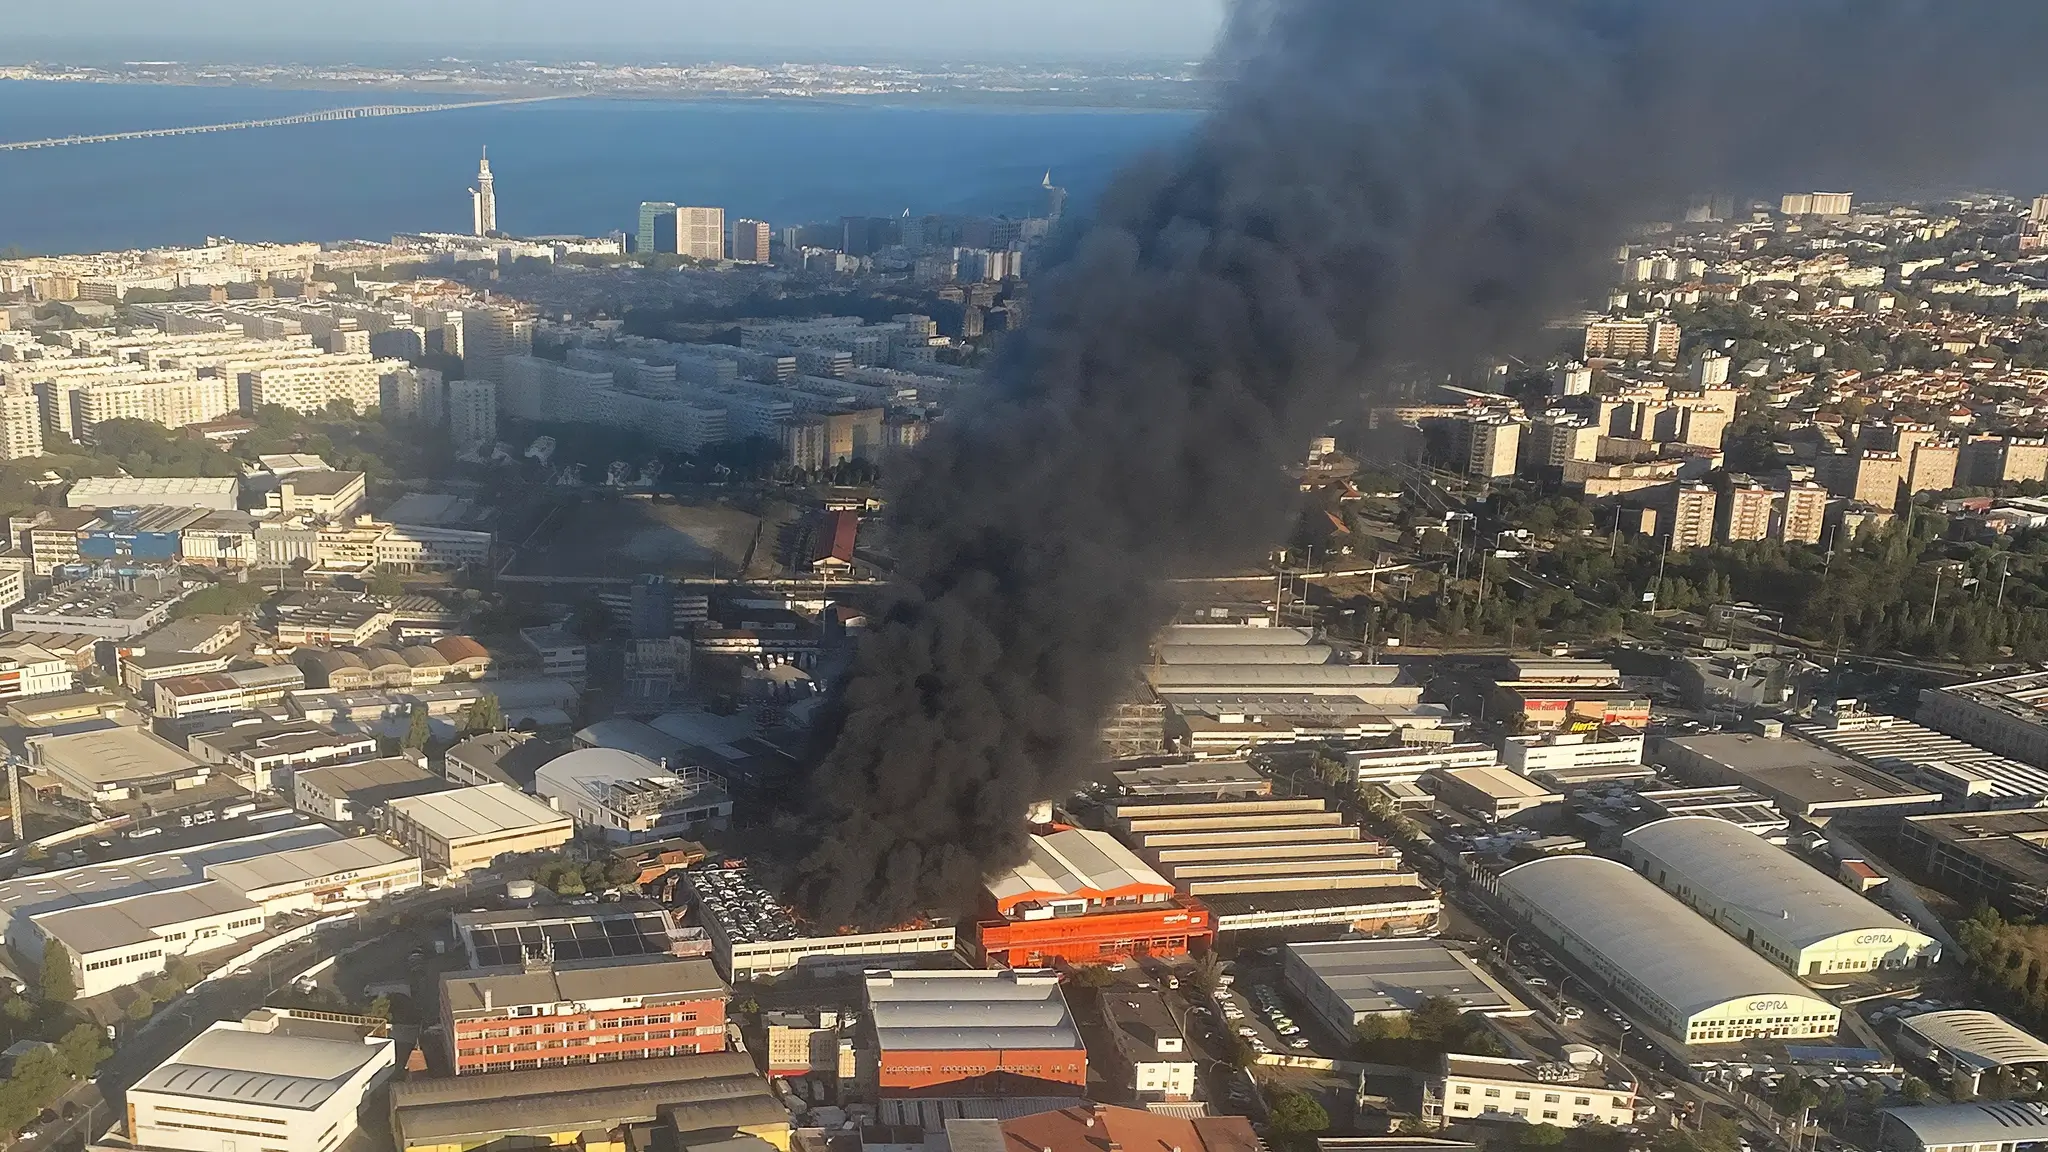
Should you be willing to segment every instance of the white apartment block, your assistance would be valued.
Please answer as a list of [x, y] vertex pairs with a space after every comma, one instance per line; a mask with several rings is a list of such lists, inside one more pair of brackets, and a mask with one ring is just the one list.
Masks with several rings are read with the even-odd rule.
[[[0, 701], [71, 691], [75, 684], [74, 672], [67, 662], [46, 650], [32, 644], [0, 648]], [[11, 582], [17, 594], [21, 588], [22, 575], [18, 570], [3, 574], [12, 580], [0, 580], [0, 602], [6, 599], [5, 585]]]
[[249, 412], [271, 403], [305, 413], [319, 412], [334, 400], [348, 400], [359, 413], [381, 406], [384, 379], [414, 372], [404, 361], [375, 359], [367, 354], [345, 354], [324, 357], [302, 365], [261, 368], [241, 375], [242, 401]]
[[495, 444], [498, 431], [498, 386], [490, 381], [465, 379], [447, 382], [446, 399], [451, 441], [459, 448]]
[[511, 308], [495, 306], [464, 308], [461, 314], [461, 352], [467, 377], [494, 382], [504, 382], [503, 370], [506, 359], [531, 355], [534, 323]]
[[397, 567], [439, 569], [485, 564], [489, 561], [493, 538], [491, 533], [420, 525], [386, 525], [379, 534], [374, 546], [374, 562]]
[[73, 435], [84, 442], [93, 441], [93, 429], [104, 420], [129, 419], [145, 421], [173, 429], [214, 420], [234, 410], [233, 386], [226, 379], [194, 376], [181, 379], [153, 381], [103, 381], [79, 389], [71, 395]]
[[0, 459], [15, 460], [41, 455], [43, 451], [43, 422], [39, 405], [32, 389], [9, 386], [0, 392]]

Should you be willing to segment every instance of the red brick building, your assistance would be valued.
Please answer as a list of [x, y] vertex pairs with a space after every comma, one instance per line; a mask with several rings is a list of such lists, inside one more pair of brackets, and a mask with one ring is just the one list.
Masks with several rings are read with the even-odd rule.
[[450, 973], [441, 983], [441, 1014], [456, 1074], [505, 1071], [629, 1059], [721, 1052], [726, 1048], [726, 1006], [730, 991], [708, 960], [653, 955], [558, 966], [536, 964]]
[[881, 1097], [933, 1097], [1082, 1096], [1087, 1085], [1087, 1052], [1056, 975], [1048, 972], [949, 970], [920, 971], [872, 972], [866, 978], [869, 1028], [862, 1062]]
[[977, 926], [981, 953], [988, 963], [1025, 969], [1100, 963], [1141, 955], [1180, 956], [1214, 938], [1213, 919], [1199, 902], [1176, 895], [1173, 885], [1121, 843], [1105, 832], [1071, 828], [1032, 837], [1026, 862], [988, 881], [983, 918]]

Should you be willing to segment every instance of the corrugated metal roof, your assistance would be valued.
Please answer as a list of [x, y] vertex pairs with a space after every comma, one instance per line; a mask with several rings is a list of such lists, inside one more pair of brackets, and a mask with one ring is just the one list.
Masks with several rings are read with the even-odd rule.
[[1815, 1012], [1835, 1013], [1834, 1007], [1622, 863], [1586, 854], [1541, 859], [1506, 870], [1499, 878], [1500, 889], [1511, 898], [1540, 910], [1602, 959], [1608, 967], [1628, 974], [1684, 1019], [1729, 1002], [1765, 996], [1792, 999], [1813, 1005]]
[[1775, 936], [1802, 949], [1848, 933], [1878, 931], [1929, 941], [1925, 935], [1823, 873], [1732, 822], [1709, 816], [1674, 816], [1648, 823], [1624, 835], [1625, 851], [1645, 853], [1677, 873], [1688, 887], [1710, 896], [1715, 904], [1749, 909], [1758, 920], [1776, 920]]
[[952, 1050], [1005, 1048], [1080, 1049], [1083, 1043], [1056, 978], [1047, 974], [1006, 971], [915, 971], [869, 974], [866, 984], [869, 1007], [883, 1051]]
[[1888, 1122], [1904, 1126], [1923, 1147], [1980, 1144], [2025, 1144], [2048, 1140], [2048, 1107], [2034, 1103], [2007, 1101], [1994, 1103], [1966, 1103], [1895, 1108], [1884, 1111]]
[[1989, 1012], [1969, 1010], [1955, 1010], [1923, 1013], [1901, 1019], [1901, 1025], [1922, 1037], [1928, 1043], [1945, 1050], [1964, 1063], [1979, 1070], [2024, 1063], [2048, 1063], [2048, 1044], [1999, 1015]]
[[1107, 832], [1075, 828], [1031, 838], [1028, 861], [988, 882], [987, 887], [1002, 908], [1024, 899], [1086, 898], [1099, 899], [1115, 895], [1172, 894], [1172, 886], [1167, 880]]

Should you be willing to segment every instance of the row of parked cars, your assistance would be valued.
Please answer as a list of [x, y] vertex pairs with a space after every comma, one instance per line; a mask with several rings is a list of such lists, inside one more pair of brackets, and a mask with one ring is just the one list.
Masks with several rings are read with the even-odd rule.
[[[1264, 985], [1248, 985], [1241, 990], [1276, 1037], [1289, 1048], [1302, 1051], [1309, 1047], [1309, 1041], [1301, 1028], [1287, 1013], [1285, 1005], [1274, 990]], [[1256, 1029], [1245, 1023], [1237, 1028], [1237, 1032], [1253, 1044], [1255, 1051], [1264, 1046], [1262, 1038]], [[1237, 1009], [1234, 1003], [1225, 1001], [1226, 1013]]]

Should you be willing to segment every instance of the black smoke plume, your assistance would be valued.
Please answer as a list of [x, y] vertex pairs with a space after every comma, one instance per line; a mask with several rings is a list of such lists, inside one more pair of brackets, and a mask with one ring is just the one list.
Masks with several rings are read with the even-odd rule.
[[1804, 190], [1846, 179], [1939, 180], [1989, 143], [2038, 145], [2048, 1], [2026, 0], [1240, 0], [1213, 57], [1219, 104], [1183, 148], [1128, 170], [1033, 288], [1032, 319], [996, 367], [986, 399], [933, 432], [894, 493], [889, 512], [900, 562], [891, 597], [857, 652], [813, 786], [820, 843], [804, 862], [799, 895], [826, 922], [892, 923], [922, 909], [961, 910], [986, 872], [1020, 858], [1027, 803], [1063, 794], [1099, 756], [1096, 733], [1170, 611], [1162, 576], [1262, 558], [1282, 525], [1291, 485], [1284, 472], [1324, 421], [1351, 408], [1391, 360], [1458, 362], [1511, 347], [1599, 284], [1600, 269], [1628, 227], [1701, 189]]

